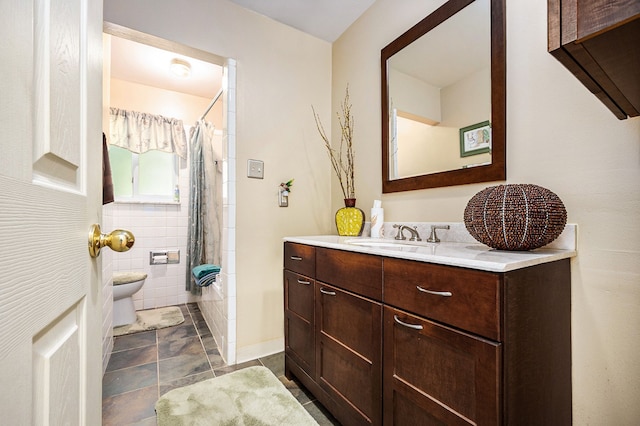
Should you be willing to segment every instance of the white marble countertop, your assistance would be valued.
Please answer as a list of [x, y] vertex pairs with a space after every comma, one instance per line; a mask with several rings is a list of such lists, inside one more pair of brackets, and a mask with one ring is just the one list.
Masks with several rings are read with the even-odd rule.
[[335, 235], [320, 235], [316, 236], [299, 236], [285, 237], [284, 241], [361, 253], [419, 261], [437, 264], [461, 267], [494, 272], [505, 272], [576, 256], [575, 244], [572, 248], [559, 248], [545, 247], [530, 251], [503, 251], [493, 249], [483, 244], [468, 241], [458, 242], [444, 242], [436, 243], [403, 241], [399, 242], [392, 239], [378, 239], [363, 237], [342, 237]]

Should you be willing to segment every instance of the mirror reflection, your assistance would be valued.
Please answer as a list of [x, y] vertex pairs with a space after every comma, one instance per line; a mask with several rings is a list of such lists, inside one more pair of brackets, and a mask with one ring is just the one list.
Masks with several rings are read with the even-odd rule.
[[389, 178], [393, 179], [464, 168], [491, 163], [490, 140], [490, 126], [481, 125], [491, 120], [491, 75], [490, 8], [489, 0], [477, 0], [394, 55], [387, 61], [389, 96]]
[[382, 50], [383, 172], [383, 192], [390, 192], [505, 179], [505, 116], [504, 0], [450, 0], [441, 2], [437, 9]]

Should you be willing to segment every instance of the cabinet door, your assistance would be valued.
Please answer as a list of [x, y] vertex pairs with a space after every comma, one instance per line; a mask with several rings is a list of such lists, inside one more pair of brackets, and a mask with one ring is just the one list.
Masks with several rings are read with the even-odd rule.
[[315, 377], [314, 298], [314, 280], [304, 276], [285, 270], [284, 274], [285, 314], [285, 352], [294, 361], [311, 377]]
[[500, 422], [499, 399], [500, 344], [479, 338], [402, 311], [384, 306], [384, 425], [496, 425]]
[[339, 405], [345, 417], [335, 413], [344, 425], [359, 424], [368, 424], [377, 425], [381, 424], [382, 406], [381, 383], [382, 377], [381, 357], [382, 325], [382, 305], [373, 301], [328, 285], [316, 282], [316, 306], [318, 331], [317, 352], [317, 379], [320, 385]]

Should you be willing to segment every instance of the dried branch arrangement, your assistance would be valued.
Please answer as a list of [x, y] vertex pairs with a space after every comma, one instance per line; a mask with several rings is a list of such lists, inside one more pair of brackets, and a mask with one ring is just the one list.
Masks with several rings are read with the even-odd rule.
[[341, 114], [337, 112], [337, 116], [341, 131], [341, 137], [338, 149], [333, 148], [320, 120], [320, 118], [312, 106], [317, 128], [328, 152], [331, 160], [332, 166], [338, 178], [345, 199], [355, 199], [354, 168], [353, 133], [354, 121], [351, 112], [351, 106], [349, 98], [349, 90], [347, 86], [344, 100], [341, 105]]

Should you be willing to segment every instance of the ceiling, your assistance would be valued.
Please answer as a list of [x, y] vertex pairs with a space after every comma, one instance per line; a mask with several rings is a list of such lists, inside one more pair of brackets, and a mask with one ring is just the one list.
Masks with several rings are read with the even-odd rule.
[[354, 22], [376, 1], [374, 0], [251, 0], [229, 0], [241, 6], [329, 42], [333, 42]]
[[[207, 98], [213, 98], [220, 88], [222, 79], [222, 67], [203, 61], [118, 37], [111, 36], [111, 77], [118, 79]], [[170, 70], [170, 62], [175, 58], [186, 60], [191, 66], [191, 78], [181, 78], [172, 74]]]
[[[111, 39], [111, 75], [113, 78], [212, 99], [221, 87], [222, 67], [213, 64], [125, 39], [114, 36]], [[376, 1], [374, 0], [229, 0], [236, 4], [312, 35], [330, 42], [334, 41]], [[170, 72], [169, 67], [173, 58], [185, 60], [191, 64], [191, 77], [187, 79], [177, 77]]]

